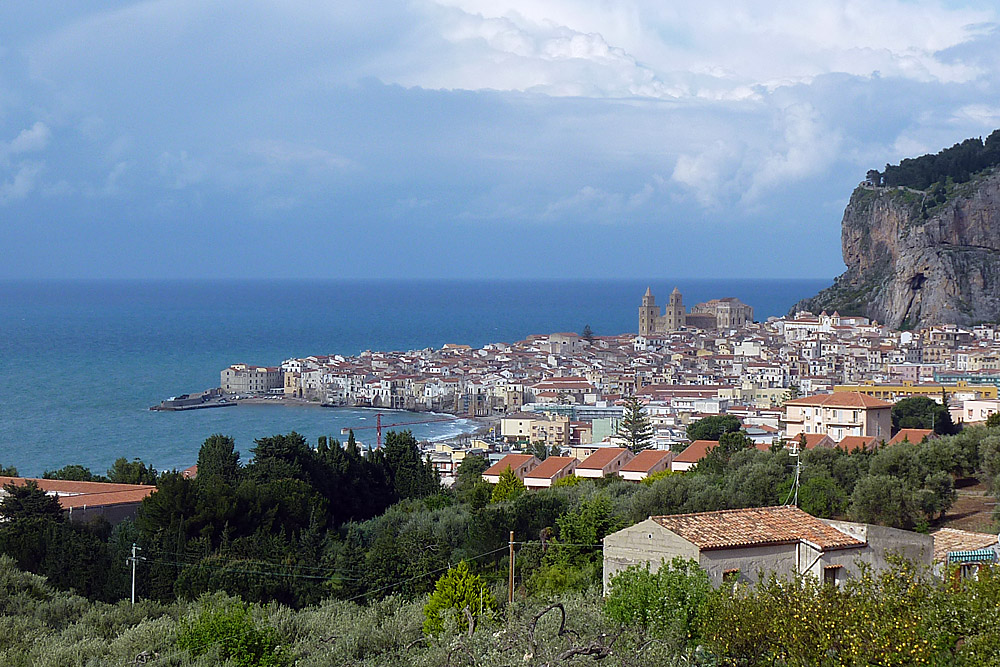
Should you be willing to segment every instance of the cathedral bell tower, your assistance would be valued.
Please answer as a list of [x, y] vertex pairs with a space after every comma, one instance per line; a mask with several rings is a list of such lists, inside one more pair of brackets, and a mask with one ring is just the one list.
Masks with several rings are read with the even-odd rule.
[[656, 320], [659, 315], [659, 310], [655, 303], [655, 299], [648, 286], [642, 300], [642, 304], [639, 308], [639, 336], [648, 337], [656, 333]]

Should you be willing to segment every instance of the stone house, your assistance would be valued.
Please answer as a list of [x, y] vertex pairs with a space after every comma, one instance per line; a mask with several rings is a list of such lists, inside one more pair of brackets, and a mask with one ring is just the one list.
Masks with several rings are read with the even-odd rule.
[[929, 568], [934, 552], [934, 539], [927, 535], [874, 525], [817, 519], [793, 505], [652, 517], [604, 538], [604, 589], [606, 594], [612, 575], [632, 565], [649, 565], [653, 570], [676, 557], [695, 560], [705, 569], [714, 585], [727, 581], [755, 582], [772, 572], [778, 576], [812, 575], [824, 582], [838, 585], [850, 577], [857, 576], [862, 562], [878, 570], [889, 566], [889, 557], [894, 553]]

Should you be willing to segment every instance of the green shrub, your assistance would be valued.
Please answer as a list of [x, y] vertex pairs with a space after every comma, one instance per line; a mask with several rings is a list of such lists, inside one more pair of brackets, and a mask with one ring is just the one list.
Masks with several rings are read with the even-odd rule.
[[255, 623], [248, 605], [235, 599], [221, 603], [209, 601], [193, 616], [182, 621], [178, 634], [177, 645], [197, 657], [216, 649], [219, 658], [232, 661], [239, 667], [278, 667], [287, 663], [284, 652], [278, 643], [277, 635], [268, 624], [260, 627]]
[[677, 558], [664, 564], [655, 572], [651, 572], [648, 563], [644, 569], [634, 565], [611, 577], [608, 596], [604, 608], [608, 617], [626, 626], [640, 628], [655, 637], [665, 639], [679, 648], [699, 635], [699, 619], [702, 607], [713, 592], [708, 576], [696, 561]]

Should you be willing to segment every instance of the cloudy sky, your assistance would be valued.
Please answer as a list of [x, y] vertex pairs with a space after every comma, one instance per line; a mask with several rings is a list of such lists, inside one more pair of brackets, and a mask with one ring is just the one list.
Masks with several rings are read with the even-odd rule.
[[807, 0], [666, 2], [662, 0], [458, 0], [271, 2], [7, 0], [0, 13], [0, 278], [331, 277], [832, 277], [843, 270], [839, 237], [842, 208], [867, 169], [941, 148], [1000, 127], [1000, 35], [996, 2]]

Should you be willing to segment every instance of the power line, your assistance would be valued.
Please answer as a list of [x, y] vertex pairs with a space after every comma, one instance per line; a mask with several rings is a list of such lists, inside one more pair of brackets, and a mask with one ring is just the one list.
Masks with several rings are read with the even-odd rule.
[[[344, 602], [351, 602], [369, 595], [398, 587], [417, 580], [452, 568], [453, 564], [449, 563], [447, 566], [428, 571], [405, 580], [384, 586], [350, 598], [338, 600]], [[206, 649], [234, 638], [238, 635], [228, 635], [214, 641], [205, 643], [197, 646], [198, 649]], [[498, 552], [507, 549], [508, 545], [464, 559], [463, 560], [473, 561]], [[167, 658], [186, 653], [186, 648], [160, 655], [160, 659]], [[289, 576], [307, 578], [325, 578], [309, 575], [300, 575], [281, 573], [272, 573], [281, 576]], [[147, 562], [158, 562], [170, 564], [189, 565], [191, 563], [151, 560]], [[123, 664], [130, 665], [136, 664], [132, 661]]]

